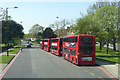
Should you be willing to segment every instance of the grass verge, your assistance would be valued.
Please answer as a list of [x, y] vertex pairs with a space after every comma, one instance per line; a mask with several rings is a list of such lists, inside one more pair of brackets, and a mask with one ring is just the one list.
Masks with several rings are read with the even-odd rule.
[[99, 50], [99, 46], [96, 46], [96, 58], [109, 61], [113, 62], [118, 63], [120, 64], [120, 58], [119, 60], [120, 56], [120, 51], [112, 51], [114, 50], [109, 48], [109, 51], [107, 55], [106, 52], [106, 47], [102, 47], [104, 48], [101, 50]]
[[11, 54], [17, 54], [20, 49], [20, 47], [17, 47], [12, 49], [8, 52]]
[[[14, 59], [14, 55], [8, 55], [10, 56], [5, 55], [1, 55], [0, 58], [0, 63], [9, 63], [10, 61], [10, 59], [11, 61], [13, 57]], [[9, 51], [9, 54], [17, 54], [19, 52], [20, 48], [22, 45], [17, 46], [19, 47], [14, 48]]]
[[2, 55], [1, 57], [0, 55], [0, 59], [2, 59], [2, 61], [0, 61], [0, 63], [9, 63], [9, 61], [15, 56], [11, 55], [7, 56], [6, 55]]

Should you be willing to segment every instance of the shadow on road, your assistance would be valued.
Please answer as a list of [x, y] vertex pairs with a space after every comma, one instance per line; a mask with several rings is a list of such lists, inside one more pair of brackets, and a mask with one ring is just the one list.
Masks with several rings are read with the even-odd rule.
[[115, 62], [105, 61], [107, 60], [96, 59], [96, 64], [101, 65], [115, 65], [116, 63]]

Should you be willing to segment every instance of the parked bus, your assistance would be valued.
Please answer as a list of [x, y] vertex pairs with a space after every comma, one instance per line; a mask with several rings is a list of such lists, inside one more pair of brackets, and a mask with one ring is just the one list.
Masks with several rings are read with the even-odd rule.
[[44, 45], [44, 39], [40, 39], [40, 48], [43, 49], [45, 48], [43, 47]]
[[95, 36], [93, 35], [76, 35], [72, 36], [68, 36], [63, 38], [64, 39], [63, 42], [63, 53], [64, 59], [66, 59], [72, 62], [77, 65], [94, 65], [95, 63]]
[[62, 55], [62, 40], [64, 39], [60, 38], [52, 38], [51, 41], [51, 48], [50, 49], [53, 54], [60, 56]]
[[44, 50], [49, 51], [50, 51], [50, 39], [45, 39], [43, 40], [44, 44]]

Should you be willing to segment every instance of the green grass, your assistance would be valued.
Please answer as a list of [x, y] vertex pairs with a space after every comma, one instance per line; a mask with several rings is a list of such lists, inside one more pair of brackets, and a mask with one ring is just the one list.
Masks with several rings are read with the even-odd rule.
[[108, 54], [106, 54], [106, 47], [102, 47], [104, 48], [101, 50], [99, 50], [99, 46], [96, 46], [96, 58], [105, 60], [117, 63], [120, 63], [118, 59], [120, 58], [120, 51], [114, 51], [111, 49], [110, 48]]
[[8, 52], [11, 54], [17, 54], [20, 49], [20, 47], [17, 47], [12, 49]]
[[2, 44], [0, 44], [1, 47], [6, 47], [8, 45]]
[[35, 45], [39, 44], [36, 42], [31, 43], [34, 45]]
[[0, 63], [7, 63], [15, 56], [11, 55], [7, 56], [8, 55], [4, 55], [0, 56], [0, 61], [1, 59]]

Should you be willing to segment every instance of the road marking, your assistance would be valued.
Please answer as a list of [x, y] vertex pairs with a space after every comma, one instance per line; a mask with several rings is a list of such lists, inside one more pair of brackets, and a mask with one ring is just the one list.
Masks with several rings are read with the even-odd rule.
[[97, 77], [99, 78], [103, 80], [105, 80], [101, 77]]
[[103, 68], [101, 67], [97, 67], [106, 73], [112, 80], [116, 80], [112, 75]]
[[95, 76], [95, 74], [91, 73], [90, 74], [94, 76]]

